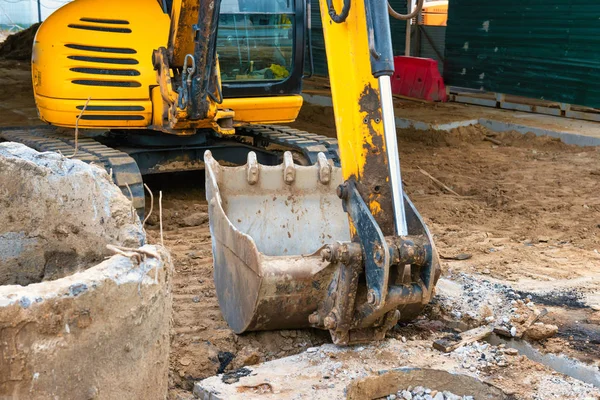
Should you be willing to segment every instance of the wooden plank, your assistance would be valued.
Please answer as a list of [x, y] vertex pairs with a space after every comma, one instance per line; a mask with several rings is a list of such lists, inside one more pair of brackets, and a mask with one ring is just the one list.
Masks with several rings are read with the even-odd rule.
[[484, 339], [492, 333], [493, 328], [489, 326], [483, 326], [461, 333], [460, 335], [450, 336], [434, 341], [433, 346], [435, 349], [446, 353], [451, 352], [461, 347], [476, 341]]

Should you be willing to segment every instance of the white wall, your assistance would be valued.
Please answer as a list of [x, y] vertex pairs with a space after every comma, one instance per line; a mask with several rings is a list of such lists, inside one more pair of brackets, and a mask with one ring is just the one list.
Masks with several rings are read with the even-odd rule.
[[[0, 0], [0, 26], [5, 29], [13, 25], [17, 25], [21, 27], [26, 27], [37, 22], [38, 22], [38, 0]], [[72, 0], [39, 0], [41, 5], [41, 15], [43, 20], [49, 16], [50, 14], [63, 5], [70, 2]]]

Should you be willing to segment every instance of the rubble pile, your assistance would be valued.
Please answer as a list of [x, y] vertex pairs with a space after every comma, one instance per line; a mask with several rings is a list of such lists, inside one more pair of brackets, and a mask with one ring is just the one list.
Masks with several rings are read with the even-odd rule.
[[505, 337], [521, 338], [525, 336], [531, 340], [543, 340], [553, 336], [558, 332], [558, 326], [545, 324], [537, 321], [547, 314], [547, 310], [536, 306], [531, 295], [523, 296], [507, 285], [492, 282], [488, 280], [479, 278], [463, 273], [459, 273], [454, 278], [456, 284], [460, 285], [460, 298], [441, 292], [436, 300], [438, 305], [443, 313], [456, 320], [464, 322], [468, 328], [484, 325], [494, 326], [494, 332]]
[[475, 400], [473, 396], [460, 396], [447, 391], [440, 391], [434, 390], [420, 386], [413, 387], [409, 387], [405, 390], [398, 391], [396, 394], [392, 394], [386, 397], [386, 400]]
[[0, 58], [11, 60], [24, 61], [30, 60], [32, 56], [32, 50], [34, 39], [40, 24], [38, 23], [24, 30], [18, 32], [7, 37], [0, 45]]

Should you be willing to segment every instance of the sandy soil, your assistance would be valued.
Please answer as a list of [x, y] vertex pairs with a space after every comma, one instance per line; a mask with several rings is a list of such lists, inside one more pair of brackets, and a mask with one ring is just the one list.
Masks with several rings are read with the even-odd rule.
[[[598, 325], [582, 323], [592, 312], [585, 304], [600, 304], [598, 289], [600, 278], [599, 234], [600, 230], [600, 197], [596, 195], [600, 177], [600, 149], [568, 146], [552, 139], [509, 133], [495, 135], [501, 146], [483, 140], [485, 130], [471, 127], [445, 134], [407, 130], [398, 131], [405, 187], [434, 234], [438, 248], [443, 257], [444, 276], [451, 279], [460, 272], [479, 275], [490, 281], [509, 284], [525, 293], [549, 293], [533, 299], [553, 311], [542, 320], [559, 325], [559, 337], [541, 343], [550, 351], [573, 348], [573, 354], [589, 354], [587, 362], [599, 358], [600, 337]], [[206, 219], [203, 173], [184, 173], [151, 177], [147, 182], [156, 195], [162, 189], [164, 196], [164, 243], [173, 253], [175, 267], [171, 364], [170, 378], [171, 398], [187, 398], [193, 382], [214, 374], [221, 368], [231, 368], [290, 355], [329, 341], [326, 333], [309, 330], [253, 333], [240, 336], [234, 335], [221, 317], [213, 286], [210, 236]], [[36, 124], [28, 67], [0, 60], [0, 125]], [[332, 109], [306, 105], [295, 127], [313, 132], [334, 135]], [[392, 336], [427, 338], [432, 329], [410, 325], [397, 328]], [[150, 242], [160, 242], [156, 218], [152, 217], [147, 225]], [[447, 193], [421, 172], [419, 167], [443, 182], [460, 196]], [[459, 254], [471, 255], [468, 260], [452, 260]]]
[[[598, 183], [600, 154], [599, 149], [568, 146], [552, 139], [506, 133], [496, 136], [504, 145], [498, 146], [482, 140], [484, 132], [477, 128], [467, 128], [444, 135], [434, 132], [398, 131], [406, 189], [432, 230], [441, 254], [447, 258], [468, 253], [472, 258], [462, 261], [444, 260], [444, 275], [448, 277], [461, 272], [480, 274], [489, 279], [522, 287], [529, 292], [552, 286], [571, 289], [580, 286], [576, 298], [597, 290], [600, 267], [598, 243], [600, 201], [595, 192]], [[175, 180], [157, 179], [149, 183], [154, 191], [164, 189], [166, 221], [165, 244], [174, 252], [177, 275], [175, 281], [175, 328], [171, 361], [171, 385], [189, 390], [193, 381], [216, 373], [227, 351], [255, 361], [272, 359], [299, 352], [312, 345], [327, 342], [328, 338], [320, 332], [306, 331], [267, 332], [236, 336], [227, 327], [220, 315], [212, 281], [212, 266], [210, 258], [210, 237], [205, 220], [206, 206], [203, 196], [203, 175], [199, 173], [181, 175]], [[333, 134], [331, 109], [306, 105], [295, 127], [315, 132]], [[564, 330], [563, 335], [544, 343], [548, 351], [565, 346], [571, 336], [571, 320], [554, 311], [544, 321], [559, 324]], [[396, 329], [394, 336], [427, 336], [427, 330], [412, 326]], [[419, 171], [419, 166], [449, 186], [461, 196], [446, 193]], [[575, 344], [586, 351], [599, 347], [589, 336]], [[590, 310], [576, 308], [582, 321]], [[156, 227], [150, 227], [150, 237], [157, 241]], [[190, 191], [189, 181], [196, 182], [196, 188]], [[241, 365], [237, 359], [231, 365]], [[590, 354], [592, 361], [598, 354]], [[198, 222], [199, 226], [186, 226]]]

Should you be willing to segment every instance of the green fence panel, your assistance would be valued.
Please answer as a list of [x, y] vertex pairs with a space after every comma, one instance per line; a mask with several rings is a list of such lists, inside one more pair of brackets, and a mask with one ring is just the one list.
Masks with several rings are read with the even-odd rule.
[[594, 107], [600, 107], [600, 1], [581, 0], [450, 0], [446, 44], [444, 75], [447, 85], [457, 86]]

